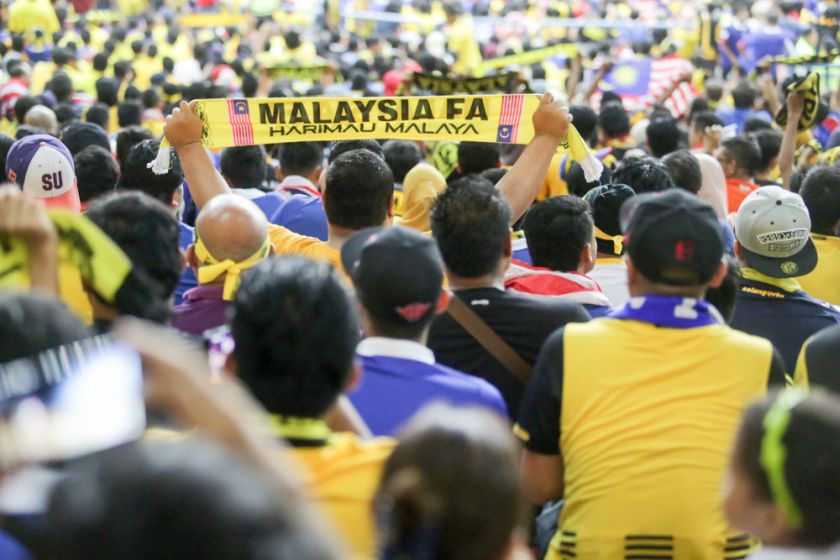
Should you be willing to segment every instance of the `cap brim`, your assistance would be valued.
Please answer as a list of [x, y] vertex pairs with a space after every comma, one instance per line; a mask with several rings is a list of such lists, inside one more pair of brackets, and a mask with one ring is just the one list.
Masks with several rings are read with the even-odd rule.
[[810, 236], [806, 243], [805, 247], [793, 256], [786, 258], [770, 258], [759, 255], [741, 246], [742, 256], [750, 267], [768, 276], [775, 278], [791, 278], [798, 277], [808, 274], [816, 268], [818, 261], [818, 256], [816, 248]]
[[352, 278], [353, 277], [363, 249], [371, 235], [385, 229], [382, 227], [373, 227], [357, 231], [344, 242], [341, 249], [341, 260], [345, 273]]

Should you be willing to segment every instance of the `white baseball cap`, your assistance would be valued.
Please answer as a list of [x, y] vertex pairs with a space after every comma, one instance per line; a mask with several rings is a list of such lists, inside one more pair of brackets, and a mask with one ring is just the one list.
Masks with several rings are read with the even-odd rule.
[[81, 207], [74, 168], [73, 158], [66, 146], [54, 137], [46, 134], [38, 134], [24, 137], [13, 144], [8, 152], [5, 171], [8, 179], [19, 185], [26, 194], [42, 200], [49, 207], [78, 211]]

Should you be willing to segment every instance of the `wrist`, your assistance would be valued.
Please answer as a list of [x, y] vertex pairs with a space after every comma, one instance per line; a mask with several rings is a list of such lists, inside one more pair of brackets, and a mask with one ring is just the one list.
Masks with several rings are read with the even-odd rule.
[[171, 146], [177, 151], [175, 152], [180, 152], [181, 150], [188, 149], [192, 146], [200, 146], [202, 145], [200, 140], [193, 140], [185, 142], [175, 145]]

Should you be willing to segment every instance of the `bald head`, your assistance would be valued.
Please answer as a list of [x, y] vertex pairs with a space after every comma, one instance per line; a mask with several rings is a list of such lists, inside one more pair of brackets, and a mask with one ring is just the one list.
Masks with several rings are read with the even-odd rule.
[[50, 134], [55, 135], [58, 131], [58, 123], [56, 115], [51, 109], [43, 105], [35, 105], [27, 111], [24, 120], [24, 124], [41, 128]]
[[267, 236], [268, 222], [261, 210], [251, 201], [235, 194], [227, 194], [214, 197], [202, 209], [196, 220], [196, 232], [212, 256], [221, 261], [229, 259], [235, 262], [240, 262], [245, 260], [261, 248]]

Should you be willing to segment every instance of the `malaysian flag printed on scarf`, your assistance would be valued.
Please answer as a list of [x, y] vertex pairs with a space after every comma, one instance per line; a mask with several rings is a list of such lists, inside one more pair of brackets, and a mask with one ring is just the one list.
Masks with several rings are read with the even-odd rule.
[[513, 144], [517, 142], [520, 121], [524, 105], [524, 95], [520, 94], [503, 96], [501, 111], [497, 136], [497, 142]]
[[233, 139], [236, 146], [246, 146], [254, 144], [253, 128], [250, 119], [248, 101], [243, 99], [227, 99], [227, 105], [229, 122], [232, 128]]

